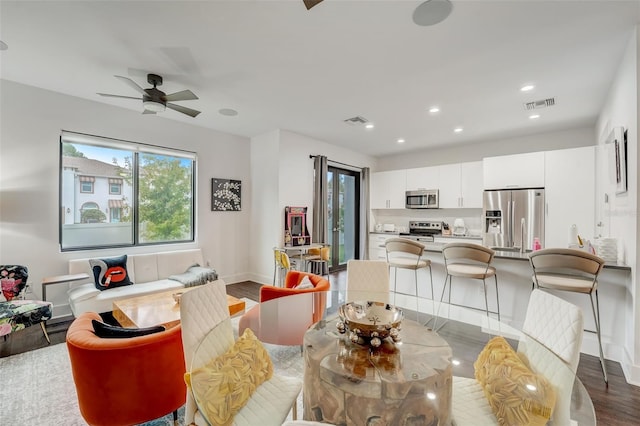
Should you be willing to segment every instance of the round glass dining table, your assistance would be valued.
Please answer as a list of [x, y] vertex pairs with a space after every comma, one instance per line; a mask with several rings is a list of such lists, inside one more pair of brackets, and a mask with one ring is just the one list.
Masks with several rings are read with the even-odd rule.
[[[596, 425], [595, 413], [590, 396], [580, 381], [563, 361], [539, 343], [508, 324], [487, 317], [484, 313], [462, 308], [437, 321], [437, 332], [432, 329], [434, 323], [431, 315], [420, 313], [421, 323], [414, 321], [416, 302], [408, 302], [400, 334], [401, 340], [396, 343], [387, 338], [379, 348], [352, 343], [346, 334], [340, 334], [335, 324], [339, 321], [337, 312], [339, 306], [345, 303], [343, 294], [337, 291], [298, 294], [271, 300], [257, 305], [250, 309], [240, 318], [231, 318], [231, 326], [237, 334], [249, 327], [262, 342], [272, 358], [275, 374], [303, 378], [303, 419], [337, 424], [355, 425], [366, 424], [395, 424], [398, 419], [414, 424], [452, 425], [452, 414], [466, 408], [455, 406], [453, 381], [457, 378], [474, 378], [474, 362], [488, 341], [497, 336], [504, 336], [515, 350], [524, 346], [534, 347], [544, 353], [555, 374], [564, 376], [569, 385], [556, 405], [556, 410], [567, 413], [572, 425]], [[200, 350], [206, 343], [197, 348], [193, 359], [199, 358]], [[551, 426], [562, 423], [550, 421]]]

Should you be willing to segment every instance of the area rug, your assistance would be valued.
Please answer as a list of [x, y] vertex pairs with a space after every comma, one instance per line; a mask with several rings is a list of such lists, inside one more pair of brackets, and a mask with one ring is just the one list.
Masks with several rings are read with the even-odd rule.
[[[0, 369], [2, 376], [2, 386], [0, 386], [0, 400], [2, 404], [0, 411], [0, 425], [74, 426], [87, 424], [80, 415], [66, 344], [62, 343], [40, 349], [11, 356], [0, 359]], [[301, 378], [303, 365], [299, 347], [277, 347], [270, 345], [269, 349], [277, 373]], [[173, 425], [171, 413], [164, 417], [144, 424], [144, 426], [169, 426]], [[245, 298], [247, 310], [257, 303]], [[183, 424], [184, 409], [179, 409], [179, 423]], [[231, 319], [237, 325], [240, 315]], [[300, 398], [298, 408], [302, 409]]]

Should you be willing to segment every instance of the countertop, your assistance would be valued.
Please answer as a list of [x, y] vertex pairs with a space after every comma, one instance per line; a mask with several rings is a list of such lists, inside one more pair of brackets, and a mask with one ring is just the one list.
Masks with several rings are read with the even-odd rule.
[[[524, 261], [530, 261], [528, 256], [530, 252], [521, 253], [518, 251], [507, 251], [495, 250], [495, 258], [500, 259], [506, 259]], [[436, 242], [424, 242], [426, 252], [430, 252], [441, 253], [443, 248], [446, 243]], [[606, 261], [604, 267], [604, 268], [613, 269], [630, 270], [629, 266], [620, 262], [616, 262]], [[441, 235], [437, 238], [445, 238], [454, 240], [457, 239], [476, 239], [481, 240], [481, 237], [473, 236], [452, 236], [454, 235], [447, 236]], [[399, 232], [395, 231], [396, 232], [371, 232], [371, 234], [379, 234], [399, 236]]]

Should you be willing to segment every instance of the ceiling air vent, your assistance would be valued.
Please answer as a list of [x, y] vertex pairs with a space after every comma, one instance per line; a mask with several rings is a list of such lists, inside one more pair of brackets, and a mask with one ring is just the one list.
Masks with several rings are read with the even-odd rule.
[[548, 99], [539, 100], [531, 102], [528, 102], [524, 104], [526, 110], [540, 109], [543, 108], [553, 106], [555, 105], [555, 98], [546, 98]]
[[367, 123], [368, 121], [367, 119], [361, 116], [358, 116], [344, 120], [345, 123], [352, 125], [362, 125]]

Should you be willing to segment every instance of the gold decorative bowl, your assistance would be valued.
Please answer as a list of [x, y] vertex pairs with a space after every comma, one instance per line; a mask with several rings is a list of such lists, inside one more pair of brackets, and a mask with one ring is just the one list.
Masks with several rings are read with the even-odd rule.
[[340, 319], [336, 326], [340, 333], [345, 333], [349, 330], [349, 338], [353, 343], [364, 344], [369, 343], [372, 347], [377, 347], [381, 345], [383, 339], [389, 337], [395, 342], [400, 341], [400, 337], [399, 333], [403, 316], [403, 311], [395, 306], [380, 302], [370, 301], [364, 302], [351, 302], [340, 306], [338, 312]]

